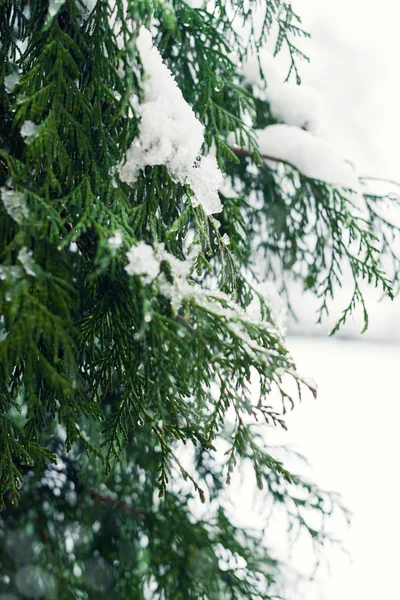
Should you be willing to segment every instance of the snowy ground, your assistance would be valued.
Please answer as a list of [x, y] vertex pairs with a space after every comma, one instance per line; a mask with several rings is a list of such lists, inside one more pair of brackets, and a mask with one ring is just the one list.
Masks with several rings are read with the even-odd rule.
[[[345, 505], [354, 513], [350, 529], [339, 515], [331, 522], [331, 530], [342, 539], [352, 559], [338, 550], [327, 552], [330, 573], [323, 567], [318, 573], [317, 582], [296, 589], [296, 600], [303, 597], [307, 600], [393, 600], [400, 597], [400, 582], [398, 574], [398, 565], [400, 533], [400, 516], [399, 509], [400, 485], [398, 476], [400, 401], [397, 369], [400, 363], [400, 345], [370, 344], [352, 340], [293, 337], [288, 340], [289, 347], [297, 360], [299, 372], [307, 376], [312, 375], [319, 385], [319, 396], [317, 402], [310, 396], [297, 405], [287, 420], [289, 431], [281, 435], [273, 435], [272, 441], [288, 444], [299, 450], [311, 462], [307, 474], [322, 488], [341, 492]], [[240, 523], [249, 527], [260, 527], [261, 520], [254, 506], [255, 487], [250, 485], [251, 473], [246, 473], [234, 482], [232, 496], [235, 500], [235, 514]], [[305, 573], [310, 572], [312, 557], [310, 544], [304, 538], [299, 544], [293, 556], [293, 564]], [[266, 543], [285, 557], [285, 543], [279, 532], [281, 525], [274, 522]]]
[[[289, 440], [297, 443], [313, 465], [312, 473], [318, 483], [341, 492], [346, 503], [354, 514], [353, 523], [347, 539], [347, 545], [354, 561], [352, 565], [344, 557], [332, 563], [332, 574], [324, 589], [326, 600], [391, 599], [400, 598], [400, 583], [398, 575], [398, 549], [400, 538], [400, 515], [398, 510], [400, 490], [398, 475], [400, 402], [397, 370], [400, 362], [400, 345], [367, 344], [360, 341], [337, 341], [333, 339], [319, 339], [291, 338], [288, 345], [296, 357], [300, 371], [313, 375], [319, 385], [319, 398], [317, 402], [307, 400], [289, 416]], [[316, 590], [306, 596], [308, 600], [320, 598]]]

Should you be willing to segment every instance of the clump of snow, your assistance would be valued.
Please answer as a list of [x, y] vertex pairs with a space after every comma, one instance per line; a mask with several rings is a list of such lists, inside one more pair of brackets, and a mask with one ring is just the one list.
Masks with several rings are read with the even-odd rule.
[[357, 191], [360, 186], [359, 180], [352, 166], [344, 160], [331, 144], [326, 141], [311, 134], [311, 133], [290, 125], [279, 124], [267, 126], [264, 130], [257, 131], [260, 153], [278, 160], [287, 162], [308, 177], [344, 187]]
[[192, 245], [184, 260], [179, 259], [170, 253], [165, 248], [165, 243], [160, 243], [156, 249], [156, 254], [160, 261], [167, 261], [170, 266], [174, 280], [187, 280], [192, 273], [200, 248], [197, 244], [192, 244]]
[[12, 282], [14, 282], [21, 278], [23, 273], [21, 267], [20, 267], [16, 265], [12, 265], [14, 266], [5, 267], [1, 267], [0, 265], [0, 280], [4, 281], [8, 279]]
[[186, 260], [180, 260], [165, 249], [165, 243], [160, 243], [154, 248], [141, 240], [136, 246], [133, 246], [127, 254], [129, 262], [125, 269], [130, 275], [141, 275], [145, 283], [149, 283], [155, 279], [160, 273], [160, 266], [162, 261], [167, 261], [169, 264], [173, 273], [174, 279], [185, 280], [189, 277], [198, 254], [198, 247], [193, 245], [188, 255]]
[[154, 253], [153, 247], [141, 240], [137, 245], [132, 247], [127, 254], [128, 261], [129, 261], [125, 268], [126, 272], [130, 275], [140, 275], [145, 283], [150, 283], [158, 276], [160, 268], [160, 262], [157, 258]]
[[267, 83], [267, 86], [270, 86], [282, 84], [281, 78], [276, 67], [276, 61], [272, 54], [263, 48], [258, 54], [258, 56], [250, 55], [242, 66], [241, 70], [245, 83], [262, 87], [263, 85], [260, 74], [260, 66], [263, 75]]
[[108, 243], [113, 250], [116, 250], [122, 246], [123, 240], [121, 231], [117, 230], [116, 230], [113, 235], [112, 237], [108, 238]]
[[192, 165], [197, 157], [203, 141], [203, 127], [194, 114], [191, 108], [184, 99], [180, 90], [158, 51], [152, 44], [151, 33], [142, 26], [136, 43], [147, 78], [146, 83], [146, 102], [138, 107], [141, 118], [141, 131], [139, 137], [128, 153], [126, 163], [121, 167], [120, 172], [121, 180], [129, 182], [134, 181], [137, 175], [137, 171], [147, 165], [166, 164], [172, 174], [180, 174], [187, 169], [188, 164]]
[[23, 193], [18, 191], [12, 190], [2, 187], [0, 189], [2, 201], [5, 208], [10, 217], [18, 223], [21, 224], [25, 218], [29, 217], [29, 210], [26, 204], [25, 197]]
[[[276, 59], [266, 49], [259, 54], [260, 65], [256, 57], [252, 57], [243, 65], [242, 72], [245, 82], [253, 85], [257, 85], [260, 89], [260, 96], [268, 102], [273, 116], [289, 125], [297, 126], [308, 130], [315, 134], [324, 135], [327, 129], [325, 109], [321, 96], [316, 89], [304, 84], [300, 85], [290, 82], [283, 83], [276, 68]], [[266, 85], [262, 81], [260, 75], [260, 66], [265, 79]]]
[[158, 51], [152, 44], [151, 33], [142, 25], [136, 44], [147, 78], [145, 83], [146, 101], [136, 108], [140, 117], [140, 134], [127, 152], [124, 163], [119, 166], [119, 173], [121, 180], [131, 184], [135, 182], [139, 171], [146, 166], [165, 165], [176, 181], [189, 184], [194, 193], [194, 205], [202, 204], [208, 215], [222, 210], [217, 191], [223, 179], [215, 160], [210, 157], [199, 158], [204, 140], [204, 129], [191, 108], [184, 99], [180, 90], [170, 71], [164, 63]]
[[4, 82], [5, 88], [8, 93], [12, 92], [18, 83], [20, 79], [20, 75], [18, 73], [14, 73], [9, 75], [4, 78]]
[[191, 202], [193, 206], [202, 205], [207, 215], [222, 212], [222, 206], [218, 191], [223, 182], [223, 177], [221, 172], [218, 167], [217, 162], [215, 157], [210, 155], [205, 157], [200, 157], [194, 164], [192, 168], [188, 170], [187, 180], [195, 195]]
[[33, 138], [36, 134], [38, 126], [30, 120], [26, 120], [28, 121], [25, 121], [21, 128], [20, 132], [22, 137], [27, 138], [27, 142], [28, 141]]
[[[245, 83], [257, 86], [260, 97], [269, 103], [272, 114], [277, 120], [284, 121], [284, 124], [270, 125], [263, 130], [257, 131], [260, 151], [262, 155], [287, 162], [308, 177], [321, 180], [327, 183], [346, 187], [358, 192], [361, 185], [353, 168], [326, 139], [329, 130], [327, 124], [324, 106], [317, 90], [308, 86], [282, 82], [276, 67], [276, 60], [267, 50], [263, 50], [258, 57], [252, 57], [246, 61], [242, 68]], [[260, 73], [260, 67], [265, 80], [263, 83]]]
[[271, 111], [275, 118], [288, 124], [304, 128], [315, 134], [324, 134], [326, 130], [325, 119], [325, 112], [321, 96], [317, 90], [309, 86], [303, 85], [298, 86], [291, 83], [286, 83], [266, 90], [266, 96], [270, 106]]
[[35, 263], [32, 257], [32, 251], [28, 251], [26, 247], [22, 247], [18, 254], [18, 259], [27, 274], [32, 276], [36, 275], [34, 268], [35, 267]]
[[250, 336], [248, 329], [255, 326], [259, 329], [277, 336], [281, 335], [275, 326], [258, 318], [254, 319], [252, 315], [239, 306], [230, 296], [217, 290], [205, 289], [195, 282], [191, 282], [172, 269], [174, 282], [168, 282], [164, 275], [160, 275], [159, 284], [161, 293], [170, 299], [171, 306], [177, 312], [184, 300], [190, 300], [207, 312], [223, 319], [225, 323], [227, 333], [240, 340], [247, 352], [255, 359], [259, 356], [278, 356], [278, 351], [263, 346]]

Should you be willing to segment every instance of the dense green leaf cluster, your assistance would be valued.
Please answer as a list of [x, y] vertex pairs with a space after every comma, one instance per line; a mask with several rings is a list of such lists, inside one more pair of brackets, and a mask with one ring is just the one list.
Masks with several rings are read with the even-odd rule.
[[[122, 465], [116, 465], [105, 483], [96, 465], [74, 450], [67, 454], [59, 442], [51, 442], [52, 449], [59, 458], [58, 465], [29, 471], [25, 478], [23, 495], [18, 507], [6, 513], [6, 519], [0, 527], [0, 558], [3, 578], [0, 589], [20, 593], [18, 574], [33, 563], [37, 569], [36, 580], [42, 581], [45, 598], [96, 598], [100, 594], [106, 598], [142, 598], [206, 599], [235, 598], [264, 599], [277, 598], [287, 566], [276, 558], [264, 545], [265, 531], [249, 531], [232, 523], [229, 510], [221, 505], [223, 473], [208, 451], [197, 451], [195, 458], [196, 470], [208, 485], [210, 499], [206, 513], [193, 517], [194, 493], [189, 487], [170, 488], [162, 499], [155, 498], [161, 449], [155, 437], [149, 437], [146, 427], [137, 429], [134, 440], [128, 442], [129, 459]], [[276, 461], [266, 455], [258, 457], [261, 478], [267, 482], [271, 505], [283, 506], [289, 515], [290, 534], [294, 536], [306, 527], [303, 519], [307, 511], [318, 511], [327, 516], [338, 506], [338, 499], [295, 476], [290, 484], [285, 478], [289, 476]], [[308, 533], [317, 547], [332, 541], [327, 531], [310, 527]]]
[[[0, 504], [7, 506], [0, 527], [0, 590], [20, 597], [91, 598], [218, 599], [277, 599], [286, 568], [260, 542], [261, 538], [233, 525], [224, 502], [224, 485], [239, 462], [252, 465], [258, 486], [270, 502], [286, 509], [290, 528], [304, 530], [318, 547], [331, 539], [322, 522], [317, 529], [307, 523], [310, 511], [328, 518], [339, 500], [289, 472], [271, 452], [254, 422], [284, 426], [284, 412], [294, 403], [286, 387], [288, 377], [305, 387], [287, 350], [271, 306], [257, 290], [255, 265], [262, 252], [267, 274], [288, 270], [321, 298], [323, 315], [346, 260], [354, 276], [354, 296], [341, 322], [362, 298], [359, 280], [373, 281], [391, 296], [391, 287], [380, 267], [375, 232], [397, 231], [379, 216], [378, 199], [367, 197], [368, 217], [358, 215], [350, 193], [304, 177], [287, 164], [274, 169], [261, 161], [254, 132], [243, 117], [250, 113], [262, 127], [260, 101], [241, 82], [237, 65], [251, 49], [257, 52], [271, 34], [277, 37], [276, 52], [286, 47], [298, 81], [296, 37], [305, 35], [289, 3], [267, 0], [263, 27], [255, 27], [260, 1], [216, 1], [212, 14], [180, 0], [96, 1], [89, 10], [83, 0], [0, 1]], [[205, 127], [205, 148], [215, 147], [218, 161], [232, 183], [232, 192], [220, 193], [225, 207], [217, 220], [192, 203], [190, 186], [174, 180], [164, 164], [145, 168], [131, 186], [120, 181], [117, 170], [141, 127], [136, 104], [143, 99], [145, 77], [135, 42], [142, 24], [152, 28], [155, 41], [185, 97]], [[150, 282], [126, 271], [128, 249], [141, 240], [184, 260], [188, 241], [199, 249], [191, 276], [194, 292], [175, 305], [157, 280], [174, 281], [168, 260], [161, 261], [161, 276]], [[193, 495], [209, 505], [208, 514], [197, 519], [190, 510]], [[238, 157], [227, 141], [231, 133], [247, 151]], [[189, 466], [180, 458], [184, 444], [194, 452]], [[258, 303], [261, 319], [251, 319], [246, 309]], [[274, 390], [282, 400], [282, 411], [270, 400]], [[115, 247], [108, 241], [119, 231], [122, 245]], [[249, 33], [244, 41], [232, 19]], [[34, 596], [25, 596], [27, 587], [37, 586]], [[390, 248], [386, 234], [382, 250]]]

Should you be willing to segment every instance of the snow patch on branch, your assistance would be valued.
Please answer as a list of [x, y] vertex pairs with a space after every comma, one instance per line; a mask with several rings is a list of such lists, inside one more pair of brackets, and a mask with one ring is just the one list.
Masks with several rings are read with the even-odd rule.
[[202, 205], [207, 215], [222, 211], [218, 189], [222, 182], [222, 175], [218, 167], [216, 159], [210, 156], [200, 157], [202, 147], [204, 140], [204, 128], [189, 105], [184, 99], [182, 93], [168, 68], [163, 62], [158, 50], [152, 45], [151, 33], [142, 26], [136, 44], [147, 78], [145, 82], [146, 102], [138, 106], [137, 110], [140, 117], [140, 134], [129, 149], [124, 162], [118, 169], [121, 180], [131, 184], [135, 182], [139, 172], [147, 166], [165, 165], [175, 180], [190, 186], [194, 194], [193, 206]]
[[186, 260], [180, 260], [165, 249], [165, 243], [160, 243], [155, 248], [141, 240], [137, 245], [133, 246], [127, 254], [128, 264], [125, 269], [129, 275], [138, 275], [142, 277], [144, 283], [150, 283], [160, 275], [161, 262], [167, 261], [171, 268], [174, 280], [182, 281], [187, 279], [194, 267], [194, 263], [198, 254], [198, 247], [194, 244], [188, 255]]
[[4, 187], [0, 188], [0, 193], [3, 204], [6, 211], [11, 218], [19, 224], [21, 224], [25, 219], [29, 217], [29, 210], [26, 204], [25, 195], [21, 192], [13, 190], [9, 190]]
[[150, 283], [158, 276], [160, 269], [160, 263], [154, 253], [153, 247], [141, 240], [137, 245], [132, 247], [127, 254], [128, 264], [125, 268], [126, 272], [130, 275], [140, 275], [143, 279], [144, 283]]
[[33, 253], [24, 246], [19, 251], [18, 255], [18, 259], [27, 274], [31, 276], [36, 276], [35, 269], [35, 263], [32, 257]]
[[217, 190], [223, 185], [223, 177], [221, 172], [218, 167], [216, 157], [209, 155], [200, 157], [189, 170], [187, 176], [187, 181], [195, 195], [192, 200], [192, 206], [202, 205], [207, 215], [222, 212], [222, 205]]
[[20, 74], [15, 72], [14, 73], [7, 75], [4, 79], [4, 83], [6, 91], [6, 92], [11, 93], [19, 82], [20, 78]]
[[[245, 345], [249, 353], [258, 353], [272, 355], [278, 355], [274, 349], [267, 349], [259, 344], [249, 333], [249, 329], [261, 329], [265, 332], [280, 337], [284, 335], [286, 313], [281, 299], [273, 284], [268, 283], [259, 285], [256, 290], [264, 299], [270, 311], [274, 323], [267, 322], [263, 317], [259, 298], [254, 300], [247, 311], [242, 308], [227, 294], [218, 290], [204, 289], [199, 283], [189, 280], [195, 265], [198, 248], [194, 245], [185, 260], [180, 260], [167, 251], [163, 242], [154, 248], [142, 241], [137, 245], [132, 247], [128, 254], [129, 263], [124, 269], [131, 275], [140, 275], [145, 285], [157, 279], [157, 284], [160, 292], [170, 300], [172, 308], [176, 314], [184, 301], [190, 302], [208, 312], [225, 320], [227, 329], [234, 337], [239, 338]], [[161, 265], [164, 261], [168, 263], [170, 268], [170, 275], [168, 279], [161, 269]]]
[[353, 167], [340, 156], [333, 146], [326, 141], [311, 134], [297, 127], [283, 124], [269, 125], [263, 130], [257, 131], [260, 153], [288, 163], [306, 176], [314, 179], [321, 180], [330, 184], [337, 185], [357, 191], [360, 189], [360, 182]]
[[263, 130], [257, 130], [260, 154], [288, 163], [308, 177], [357, 191], [360, 191], [360, 182], [353, 168], [326, 139], [329, 133], [323, 102], [317, 90], [308, 86], [282, 82], [276, 67], [276, 60], [265, 48], [258, 57], [253, 57], [246, 61], [242, 68], [245, 83], [255, 86], [257, 92], [260, 98], [268, 102], [272, 114], [277, 120], [284, 121], [284, 124], [269, 125]]
[[123, 240], [122, 232], [118, 230], [116, 230], [113, 235], [109, 238], [108, 239], [108, 243], [113, 250], [116, 250], [122, 246]]
[[[241, 67], [245, 83], [257, 86], [260, 97], [269, 103], [272, 115], [277, 119], [291, 125], [306, 129], [316, 135], [324, 135], [327, 130], [327, 123], [325, 109], [321, 96], [315, 88], [303, 84], [299, 85], [289, 82], [282, 82], [276, 67], [276, 59], [266, 49], [259, 53], [259, 63], [256, 57], [252, 57]], [[260, 67], [266, 82], [261, 82]]]
[[26, 120], [23, 124], [20, 132], [22, 137], [26, 138], [26, 140], [28, 143], [36, 136], [38, 127], [35, 123], [30, 120]]

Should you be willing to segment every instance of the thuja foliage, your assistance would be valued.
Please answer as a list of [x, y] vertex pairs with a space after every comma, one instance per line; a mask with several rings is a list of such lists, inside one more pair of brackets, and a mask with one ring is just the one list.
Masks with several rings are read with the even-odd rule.
[[[368, 323], [361, 282], [371, 282], [392, 296], [391, 278], [379, 266], [385, 252], [399, 265], [390, 240], [398, 232], [380, 212], [382, 198], [364, 195], [362, 211], [352, 192], [307, 178], [290, 165], [262, 161], [254, 129], [243, 116], [250, 113], [256, 130], [275, 121], [251, 87], [244, 85], [237, 68], [248, 52], [256, 52], [274, 35], [276, 52], [288, 51], [291, 76], [300, 81], [297, 59], [304, 56], [298, 42], [306, 35], [290, 5], [278, 0], [267, 0], [261, 29], [257, 1], [216, 0], [210, 13], [181, 0], [161, 1], [0, 0], [0, 501], [3, 509], [0, 527], [0, 591], [14, 598], [74, 598], [243, 599], [282, 598], [287, 569], [264, 544], [265, 530], [255, 533], [236, 526], [224, 502], [227, 481], [242, 464], [251, 465], [266, 505], [284, 510], [291, 533], [306, 532], [317, 549], [331, 539], [324, 523], [340, 501], [289, 471], [268, 446], [262, 424], [284, 427], [284, 413], [294, 402], [286, 388], [288, 377], [301, 389], [309, 387], [297, 373], [276, 323], [273, 308], [258, 292], [257, 277], [273, 276], [284, 291], [287, 272], [320, 298], [323, 317], [347, 262], [354, 279], [354, 293], [337, 326], [360, 304]], [[119, 179], [118, 168], [141, 129], [137, 106], [144, 100], [145, 73], [135, 44], [141, 26], [146, 25], [186, 99], [205, 128], [204, 150], [214, 148], [220, 167], [232, 185], [220, 194], [224, 207], [217, 220], [193, 202], [190, 187], [172, 177], [164, 164], [144, 168], [131, 186]], [[202, 294], [183, 295], [178, 305], [158, 282], [126, 272], [128, 250], [140, 242], [163, 248], [179, 260], [186, 258], [188, 239], [197, 250], [190, 281]], [[161, 277], [172, 285], [174, 276], [168, 258], [160, 262]], [[208, 503], [208, 510], [196, 516], [191, 509], [195, 496]], [[261, 318], [251, 320], [246, 309], [257, 303]], [[270, 398], [274, 392], [283, 400], [281, 410]], [[182, 445], [190, 449], [191, 460], [182, 460]], [[262, 256], [263, 273], [256, 274]]]

